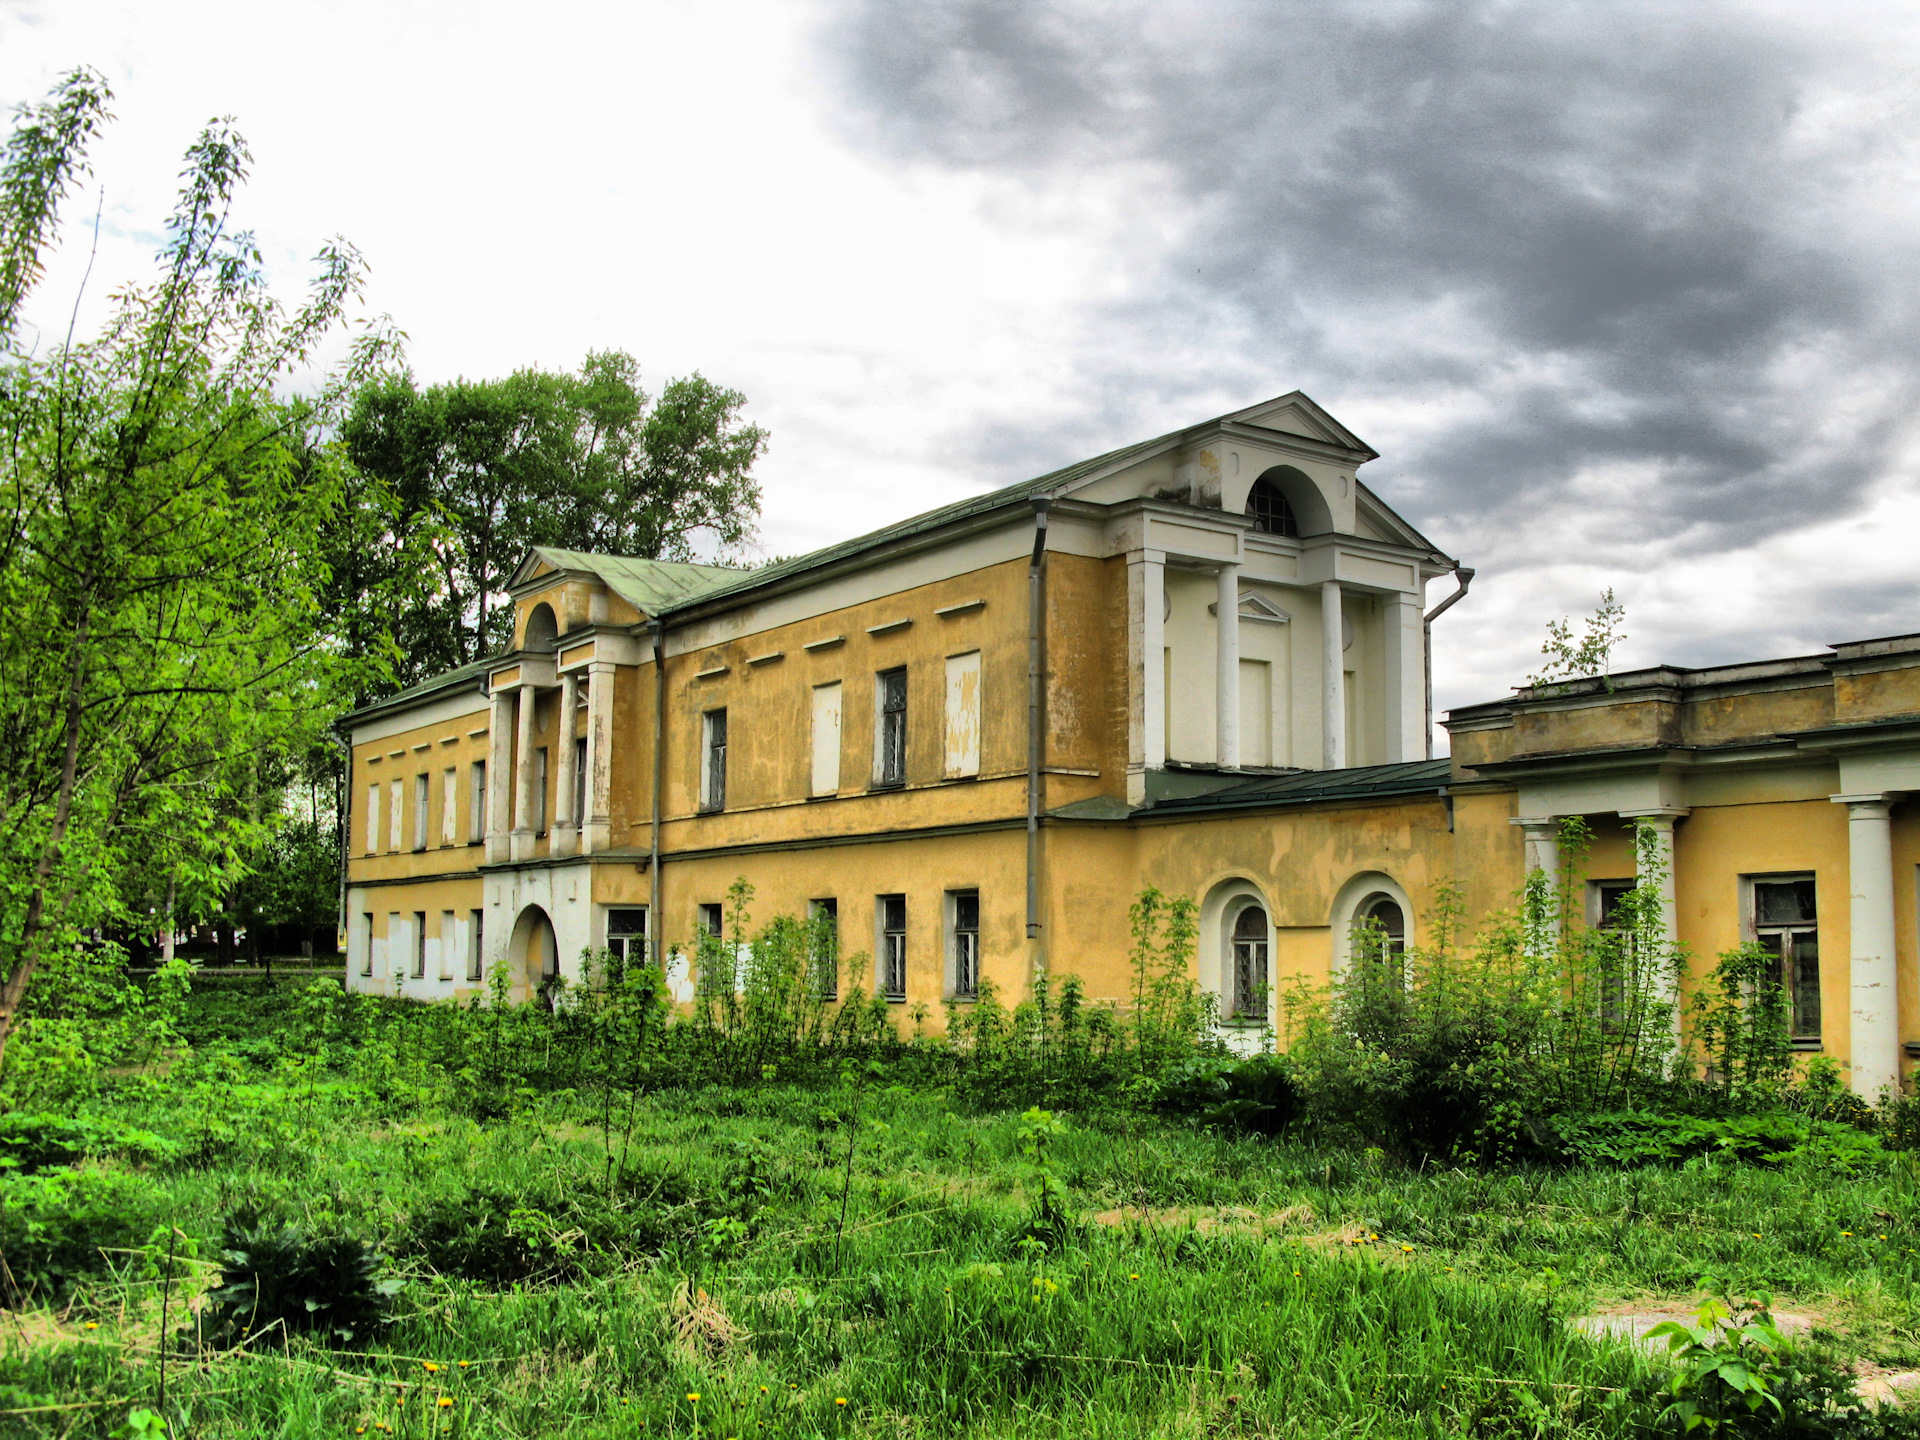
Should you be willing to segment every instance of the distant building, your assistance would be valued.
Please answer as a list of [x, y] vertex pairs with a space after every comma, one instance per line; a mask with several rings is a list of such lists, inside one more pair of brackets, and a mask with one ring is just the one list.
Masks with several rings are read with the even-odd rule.
[[1595, 829], [1587, 901], [1595, 924], [1635, 865], [1627, 824], [1648, 819], [1672, 858], [1673, 925], [1700, 965], [1745, 938], [1777, 948], [1800, 1042], [1850, 1063], [1858, 1090], [1898, 1083], [1903, 1036], [1920, 1034], [1915, 975], [1920, 826], [1896, 803], [1920, 787], [1920, 635], [1842, 645], [1822, 656], [1700, 670], [1654, 668], [1451, 712], [1452, 760], [1428, 760], [1424, 587], [1457, 567], [1356, 478], [1375, 452], [1299, 392], [751, 572], [536, 548], [513, 577], [517, 647], [344, 717], [354, 756], [345, 943], [352, 986], [431, 999], [468, 993], [501, 961], [522, 997], [552, 974], [577, 975], [583, 950], [665, 943], [677, 981], [738, 876], [754, 885], [753, 918], [830, 913], [843, 960], [839, 983], [934, 1012], [988, 980], [1016, 999], [1039, 968], [1080, 975], [1094, 998], [1128, 992], [1128, 905], [1146, 884], [1200, 902], [1199, 974], [1238, 1044], [1257, 1039], [1287, 978], [1334, 973], [1363, 918], [1414, 944], [1437, 882], [1455, 880], [1472, 918], [1509, 907], [1529, 865], [1556, 865], [1554, 819], [1578, 813]]

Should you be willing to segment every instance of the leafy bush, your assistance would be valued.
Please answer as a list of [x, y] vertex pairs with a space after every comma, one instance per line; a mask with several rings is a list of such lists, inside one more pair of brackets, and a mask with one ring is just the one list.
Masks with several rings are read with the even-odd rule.
[[1883, 1166], [1888, 1156], [1877, 1138], [1852, 1127], [1783, 1110], [1757, 1114], [1710, 1117], [1631, 1112], [1585, 1117], [1564, 1117], [1555, 1124], [1568, 1156], [1584, 1162], [1625, 1166], [1679, 1162], [1696, 1156], [1716, 1155], [1737, 1161], [1783, 1165], [1805, 1162], [1851, 1175]]
[[314, 1333], [347, 1342], [376, 1332], [388, 1322], [391, 1297], [400, 1289], [401, 1281], [381, 1278], [381, 1257], [370, 1243], [332, 1224], [310, 1226], [290, 1221], [278, 1222], [246, 1209], [229, 1216], [223, 1227], [221, 1280], [206, 1296], [207, 1331], [213, 1344], [234, 1344], [277, 1328], [289, 1333]]
[[164, 1136], [99, 1117], [46, 1114], [13, 1114], [0, 1117], [0, 1169], [13, 1168], [30, 1173], [54, 1166], [69, 1165], [88, 1157], [116, 1156], [142, 1164], [161, 1164], [178, 1158], [184, 1147]]
[[1154, 1105], [1161, 1113], [1187, 1118], [1210, 1128], [1271, 1136], [1279, 1134], [1303, 1116], [1305, 1107], [1287, 1062], [1283, 1056], [1268, 1054], [1249, 1057], [1213, 1056], [1198, 1057], [1175, 1067], [1161, 1082], [1154, 1093]]
[[108, 1170], [54, 1166], [29, 1174], [0, 1174], [0, 1249], [10, 1281], [9, 1305], [64, 1296], [79, 1282], [125, 1264], [125, 1253], [142, 1245], [164, 1221], [163, 1201], [147, 1182], [140, 1178]]

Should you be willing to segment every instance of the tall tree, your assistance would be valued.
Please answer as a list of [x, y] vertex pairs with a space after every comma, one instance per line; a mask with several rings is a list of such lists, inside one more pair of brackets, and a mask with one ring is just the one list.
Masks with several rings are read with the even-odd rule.
[[511, 620], [503, 605], [505, 583], [529, 546], [543, 544], [648, 558], [691, 559], [698, 548], [724, 556], [752, 538], [761, 495], [750, 469], [767, 445], [764, 430], [741, 419], [746, 397], [696, 374], [669, 382], [656, 401], [641, 388], [637, 363], [623, 351], [590, 352], [577, 374], [525, 369], [498, 381], [457, 381], [420, 390], [410, 373], [387, 374], [360, 391], [342, 431], [353, 465], [385, 486], [404, 506], [443, 517], [450, 533], [439, 545], [436, 595], [415, 617], [430, 632], [406, 647], [412, 678], [473, 660], [504, 644]]
[[[108, 118], [109, 90], [96, 74], [74, 71], [42, 106], [21, 111], [0, 160], [0, 603], [0, 1060], [29, 1006], [36, 972], [71, 970], [82, 929], [144, 917], [158, 885], [129, 880], [149, 863], [210, 892], [230, 886], [265, 839], [278, 808], [272, 778], [307, 753], [377, 656], [346, 658], [322, 609], [324, 538], [344, 506], [344, 470], [322, 441], [326, 424], [387, 354], [378, 330], [364, 331], [316, 400], [285, 400], [279, 393], [339, 325], [362, 280], [359, 256], [342, 242], [324, 246], [310, 295], [290, 309], [268, 292], [255, 243], [229, 217], [250, 156], [229, 121], [213, 121], [190, 148], [155, 280], [120, 291], [100, 335], [29, 352], [14, 342], [16, 318], [56, 231], [59, 202], [85, 167], [85, 143]], [[60, 991], [32, 995], [33, 1012], [58, 1018]]]

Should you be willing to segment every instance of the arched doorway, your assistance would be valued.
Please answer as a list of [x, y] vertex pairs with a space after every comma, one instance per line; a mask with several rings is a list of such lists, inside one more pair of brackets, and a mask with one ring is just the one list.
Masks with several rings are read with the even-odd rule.
[[524, 908], [516, 921], [509, 949], [509, 968], [529, 997], [548, 993], [560, 973], [557, 939], [551, 920], [546, 911], [537, 904]]

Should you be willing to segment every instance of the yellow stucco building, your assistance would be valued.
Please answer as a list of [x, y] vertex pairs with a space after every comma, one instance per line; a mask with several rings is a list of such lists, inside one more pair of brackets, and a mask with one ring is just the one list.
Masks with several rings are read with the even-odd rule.
[[1415, 944], [1437, 883], [1455, 883], [1472, 918], [1509, 907], [1529, 865], [1557, 866], [1556, 819], [1585, 815], [1597, 836], [1585, 883], [1593, 918], [1634, 869], [1627, 825], [1648, 820], [1670, 858], [1671, 926], [1701, 965], [1743, 939], [1777, 948], [1801, 1046], [1837, 1056], [1865, 1094], [1900, 1080], [1905, 1036], [1920, 1037], [1916, 960], [1920, 827], [1900, 801], [1920, 788], [1920, 635], [1839, 645], [1826, 655], [1699, 670], [1655, 668], [1451, 711], [1452, 759], [1429, 759], [1426, 585], [1458, 568], [1358, 480], [1374, 451], [1298, 392], [791, 560], [751, 571], [536, 549], [513, 577], [516, 648], [345, 716], [353, 761], [343, 938], [354, 988], [426, 998], [461, 996], [504, 961], [521, 996], [592, 948], [661, 941], [679, 994], [691, 996], [687, 957], [739, 876], [755, 887], [754, 916], [831, 914], [852, 985], [934, 1013], [987, 980], [1016, 998], [1040, 969], [1079, 975], [1094, 998], [1127, 993], [1128, 904], [1148, 883], [1200, 902], [1199, 976], [1241, 1042], [1273, 1023], [1273, 995], [1292, 976], [1326, 979], [1364, 916]]

